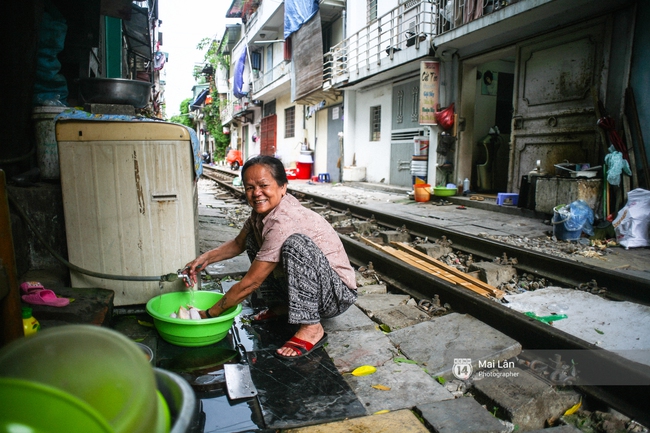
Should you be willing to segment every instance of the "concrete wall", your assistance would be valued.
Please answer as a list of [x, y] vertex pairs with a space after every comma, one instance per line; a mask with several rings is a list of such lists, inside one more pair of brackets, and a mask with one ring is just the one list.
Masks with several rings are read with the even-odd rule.
[[[305, 138], [305, 132], [303, 128], [303, 107], [291, 101], [291, 95], [287, 93], [277, 97], [276, 102], [277, 127], [276, 134], [277, 153], [278, 153], [286, 167], [294, 166], [297, 159], [300, 154], [301, 146]], [[295, 136], [290, 138], [285, 138], [285, 109], [295, 106]]]
[[[367, 182], [378, 182], [383, 178], [389, 184], [390, 163], [391, 103], [392, 87], [390, 84], [375, 87], [366, 91], [356, 91], [356, 102], [353, 106], [346, 97], [346, 114], [353, 110], [354, 123], [350, 124], [346, 117], [345, 138], [344, 142], [346, 165], [351, 164], [352, 156], [356, 153], [356, 165], [360, 167], [366, 167]], [[381, 127], [381, 141], [370, 141], [370, 107], [381, 105], [382, 110]]]

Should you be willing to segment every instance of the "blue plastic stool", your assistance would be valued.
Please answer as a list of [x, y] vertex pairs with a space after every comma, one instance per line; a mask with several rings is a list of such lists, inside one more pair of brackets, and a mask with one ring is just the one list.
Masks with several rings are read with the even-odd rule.
[[319, 173], [318, 177], [318, 181], [321, 182], [329, 183], [330, 181], [330, 177], [329, 173]]

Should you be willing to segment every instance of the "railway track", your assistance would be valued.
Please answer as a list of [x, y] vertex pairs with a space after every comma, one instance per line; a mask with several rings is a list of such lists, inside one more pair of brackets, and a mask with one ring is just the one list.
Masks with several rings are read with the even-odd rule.
[[[370, 262], [388, 285], [417, 299], [432, 299], [436, 297], [451, 306], [455, 312], [469, 314], [521, 343], [525, 351], [568, 351], [581, 368], [580, 373], [584, 383], [607, 383], [602, 377], [625, 378], [620, 386], [615, 379], [604, 385], [578, 385], [581, 391], [594, 399], [614, 408], [645, 425], [650, 424], [650, 413], [647, 403], [650, 399], [650, 367], [634, 362], [511, 309], [501, 303], [480, 295], [458, 284], [438, 277], [365, 242], [359, 237], [340, 235], [341, 239], [352, 263], [357, 267], [366, 266]], [[452, 240], [455, 249], [489, 261], [504, 254], [518, 259], [518, 272], [525, 272], [572, 287], [593, 279], [600, 285], [608, 288], [607, 297], [650, 305], [650, 287], [647, 281], [633, 275], [570, 261], [486, 239], [361, 207], [293, 190], [288, 190], [301, 199], [310, 201], [328, 208], [330, 212], [340, 212], [361, 220], [373, 219], [377, 225], [390, 229], [406, 228], [412, 236], [433, 239], [445, 237]], [[244, 195], [242, 186], [233, 186], [233, 179], [238, 173], [209, 168], [203, 174], [239, 197]]]

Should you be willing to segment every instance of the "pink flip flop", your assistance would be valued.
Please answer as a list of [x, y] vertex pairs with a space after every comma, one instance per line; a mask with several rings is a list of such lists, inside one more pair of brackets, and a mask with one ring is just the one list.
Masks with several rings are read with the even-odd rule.
[[27, 281], [20, 284], [20, 286], [21, 290], [26, 294], [32, 293], [45, 289], [45, 288], [40, 282], [32, 281]]
[[23, 301], [30, 304], [37, 305], [44, 305], [56, 307], [63, 307], [69, 304], [70, 300], [67, 298], [58, 298], [52, 290], [44, 289], [31, 293], [22, 296]]

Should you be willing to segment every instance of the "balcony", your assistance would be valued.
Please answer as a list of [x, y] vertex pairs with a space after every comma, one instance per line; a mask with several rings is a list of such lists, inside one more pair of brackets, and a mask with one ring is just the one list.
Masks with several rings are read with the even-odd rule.
[[327, 53], [324, 67], [327, 80], [333, 86], [341, 85], [362, 79], [414, 59], [428, 55], [430, 45], [436, 29], [436, 4], [426, 0], [411, 0], [403, 3], [374, 21], [335, 46]]
[[510, 45], [536, 34], [576, 22], [589, 19], [623, 7], [635, 0], [401, 0], [401, 4], [331, 48], [324, 60], [326, 86], [332, 86], [336, 88], [351, 87], [374, 76], [373, 81], [398, 75], [414, 68], [408, 64], [430, 55], [445, 59], [448, 54], [456, 54], [460, 57], [466, 57], [498, 47]]
[[221, 122], [224, 125], [229, 124], [232, 120], [239, 119], [248, 123], [253, 123], [253, 113], [252, 109], [254, 105], [251, 101], [249, 97], [244, 97], [240, 99], [235, 99], [232, 92], [228, 94], [228, 98], [220, 114]]
[[444, 53], [454, 53], [462, 58], [499, 47], [511, 45], [530, 37], [575, 23], [585, 21], [609, 13], [632, 3], [636, 0], [462, 0], [434, 0], [434, 9], [438, 11], [436, 19], [436, 35], [433, 41], [438, 55], [444, 57]]
[[264, 89], [271, 85], [275, 83], [283, 77], [291, 73], [291, 61], [282, 61], [282, 62], [273, 67], [271, 70], [260, 74], [253, 82], [253, 91], [256, 95]]

